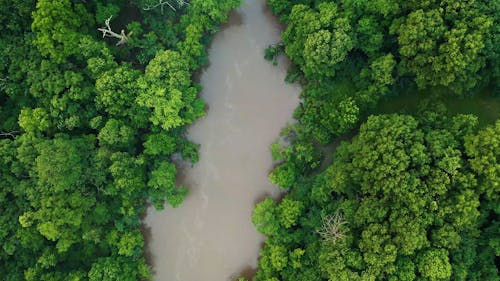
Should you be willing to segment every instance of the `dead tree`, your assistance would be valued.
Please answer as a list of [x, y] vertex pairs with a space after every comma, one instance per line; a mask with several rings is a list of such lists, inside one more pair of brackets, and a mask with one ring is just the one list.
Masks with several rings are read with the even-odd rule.
[[[169, 3], [172, 1], [168, 0], [158, 0], [158, 2], [156, 3], [148, 4], [142, 9], [146, 11], [151, 10], [160, 7], [161, 11], [162, 15], [164, 11], [164, 7], [167, 6], [174, 11], [176, 11], [176, 9], [173, 4]], [[177, 2], [177, 6], [180, 7], [182, 7], [186, 5], [189, 5], [189, 2], [185, 0], [174, 0]]]
[[112, 16], [110, 16], [105, 22], [106, 28], [99, 28], [97, 29], [103, 33], [103, 37], [104, 39], [107, 35], [109, 37], [113, 37], [119, 39], [119, 40], [116, 45], [118, 46], [127, 43], [129, 39], [132, 34], [132, 32], [127, 33], [126, 35], [123, 29], [121, 30], [120, 34], [116, 33], [111, 30], [110, 23]]
[[20, 131], [13, 131], [9, 132], [0, 132], [0, 137], [10, 137], [14, 139], [16, 138], [16, 134], [20, 133], [18, 132]]
[[339, 239], [343, 238], [349, 230], [346, 224], [348, 223], [344, 220], [342, 212], [338, 211], [333, 215], [326, 216], [323, 220], [323, 224], [320, 230], [316, 232], [322, 237], [325, 242], [330, 242], [335, 243]]

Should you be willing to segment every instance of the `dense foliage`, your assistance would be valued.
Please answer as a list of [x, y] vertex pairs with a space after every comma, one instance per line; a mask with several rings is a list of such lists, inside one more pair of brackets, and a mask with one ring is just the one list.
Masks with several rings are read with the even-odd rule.
[[[206, 47], [218, 24], [226, 20], [227, 12], [239, 4], [237, 0], [218, 1], [191, 0], [188, 6], [174, 0], [171, 7], [154, 6], [152, 1], [89, 0], [85, 1], [58, 0], [20, 1], [0, 0], [0, 7], [0, 170], [0, 279], [8, 281], [21, 280], [50, 281], [61, 280], [142, 280], [151, 275], [143, 257], [144, 239], [140, 230], [140, 216], [148, 200], [158, 208], [163, 208], [165, 200], [174, 207], [180, 204], [188, 190], [175, 187], [176, 168], [169, 159], [172, 154], [178, 152], [185, 158], [197, 161], [196, 145], [183, 138], [183, 127], [204, 114], [204, 102], [196, 97], [201, 88], [191, 80], [192, 73], [207, 62]], [[105, 27], [108, 18], [110, 27], [121, 38], [105, 37], [96, 29]]]
[[267, 235], [266, 245], [262, 251], [256, 280], [499, 280], [499, 273], [494, 261], [500, 256], [499, 190], [500, 122], [477, 131], [477, 118], [472, 115], [458, 115], [448, 119], [442, 112], [424, 111], [417, 118], [407, 115], [387, 115], [371, 116], [361, 127], [359, 133], [352, 141], [342, 143], [336, 150], [333, 163], [321, 174], [295, 181], [292, 189], [279, 204], [269, 198], [258, 204], [254, 212], [253, 221], [259, 231]]
[[[499, 280], [500, 240], [500, 121], [487, 125], [474, 114], [452, 115], [441, 101], [464, 98], [478, 92], [498, 94], [499, 68], [498, 29], [500, 17], [496, 1], [430, 0], [426, 1], [270, 0], [269, 5], [287, 26], [281, 41], [266, 50], [266, 59], [272, 60], [282, 51], [291, 59], [293, 66], [286, 80], [299, 80], [303, 87], [302, 102], [294, 114], [298, 122], [283, 132], [290, 144], [283, 147], [278, 140], [270, 149], [277, 166], [269, 176], [271, 182], [289, 191], [280, 201], [267, 198], [255, 207], [252, 220], [258, 231], [266, 235], [266, 242], [262, 250], [255, 281], [302, 280], [433, 280]], [[380, 101], [403, 95], [424, 95], [419, 110], [406, 114], [369, 115], [375, 112]], [[339, 136], [352, 141], [342, 142], [332, 153], [332, 140]]]
[[332, 138], [348, 131], [356, 126], [361, 116], [368, 114], [382, 98], [401, 93], [403, 89], [426, 89], [437, 87], [458, 97], [497, 82], [500, 77], [498, 39], [500, 17], [497, 1], [479, 0], [440, 0], [418, 1], [396, 0], [357, 1], [349, 0], [325, 1], [299, 0], [270, 0], [269, 5], [287, 26], [282, 36], [282, 44], [268, 50], [268, 59], [278, 53], [275, 49], [281, 45], [296, 67], [290, 75], [291, 79], [302, 77], [304, 101], [294, 115], [301, 122], [303, 132], [323, 143], [328, 143]]

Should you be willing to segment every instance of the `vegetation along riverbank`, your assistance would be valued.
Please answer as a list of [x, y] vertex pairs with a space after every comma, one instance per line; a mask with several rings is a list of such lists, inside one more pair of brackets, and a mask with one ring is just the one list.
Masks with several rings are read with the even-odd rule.
[[[287, 194], [279, 203], [267, 198], [254, 209], [253, 221], [259, 231], [267, 236], [254, 280], [499, 280], [500, 230], [500, 163], [500, 133], [498, 85], [499, 65], [498, 6], [491, 1], [349, 1], [297, 1], [269, 0], [272, 10], [287, 26], [280, 42], [266, 50], [266, 57], [271, 60], [283, 51], [295, 64], [288, 77], [290, 81], [299, 81], [303, 87], [302, 102], [294, 114], [299, 123], [283, 132], [293, 141], [290, 146], [272, 145], [273, 157], [281, 163], [269, 176], [272, 182], [288, 190]], [[323, 145], [351, 131], [356, 132], [353, 138], [340, 144], [334, 153], [332, 163], [322, 171], [318, 171], [322, 158], [318, 145]]]
[[204, 115], [204, 102], [197, 97], [201, 87], [191, 80], [192, 73], [207, 63], [206, 48], [218, 25], [226, 20], [228, 12], [240, 3], [234, 0], [214, 1], [209, 0], [167, 1], [137, 0], [130, 1], [104, 0], [74, 1], [70, 0], [1, 1], [0, 6], [0, 58], [0, 174], [0, 279], [8, 281], [21, 280], [45, 281], [68, 280], [144, 280], [152, 275], [143, 257], [144, 239], [140, 229], [140, 215], [145, 209], [146, 200], [161, 210], [166, 202], [174, 206], [180, 205], [188, 189], [175, 187], [176, 169], [169, 156], [177, 152], [187, 159], [197, 161], [197, 145], [185, 140], [183, 126]]

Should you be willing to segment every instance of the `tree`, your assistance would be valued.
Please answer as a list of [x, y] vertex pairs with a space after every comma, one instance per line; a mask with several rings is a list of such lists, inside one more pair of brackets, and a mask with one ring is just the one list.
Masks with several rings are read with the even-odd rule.
[[286, 198], [282, 201], [277, 209], [278, 214], [281, 225], [286, 228], [289, 228], [295, 225], [296, 225], [297, 221], [301, 214], [303, 208], [303, 204], [299, 201], [297, 201], [291, 200]]
[[306, 77], [333, 77], [338, 64], [347, 58], [348, 53], [353, 47], [353, 43], [350, 34], [351, 27], [347, 18], [341, 16], [337, 11], [337, 4], [324, 2], [318, 5], [318, 11], [315, 11], [303, 5], [296, 5], [292, 10], [290, 17], [290, 24], [283, 35], [283, 40], [285, 44], [285, 52], [300, 66]]
[[27, 108], [21, 110], [19, 117], [19, 124], [26, 132], [31, 133], [39, 133], [48, 130], [51, 126], [49, 117], [46, 111], [42, 108], [38, 108], [32, 109]]
[[163, 162], [155, 164], [156, 168], [151, 172], [150, 178], [148, 182], [148, 187], [150, 187], [149, 194], [151, 198], [154, 205], [159, 209], [163, 209], [163, 199], [165, 198], [173, 207], [177, 207], [182, 203], [183, 199], [187, 194], [187, 189], [183, 188], [177, 189], [175, 187], [175, 183], [176, 169], [175, 165], [167, 162]]
[[[190, 85], [190, 74], [186, 63], [177, 52], [168, 50], [158, 54], [148, 65], [144, 77], [141, 77], [138, 81], [140, 92], [136, 100], [139, 105], [144, 107], [153, 109], [153, 115], [149, 118], [153, 124], [167, 130], [175, 128], [185, 124], [185, 122], [181, 115], [181, 110], [188, 106], [185, 102], [194, 99], [198, 90]], [[201, 114], [197, 114], [197, 117]]]
[[101, 109], [112, 116], [118, 118], [126, 118], [131, 121], [131, 125], [137, 128], [145, 127], [147, 120], [148, 112], [145, 108], [141, 108], [135, 101], [135, 100], [139, 94], [139, 89], [137, 84], [137, 80], [140, 76], [140, 72], [133, 69], [128, 65], [124, 64], [119, 66], [114, 67], [102, 73], [96, 81], [95, 84], [95, 88], [97, 93], [95, 100], [99, 110]]
[[77, 4], [73, 5], [70, 0], [58, 0], [54, 1], [48, 0], [37, 1], [36, 10], [33, 15], [33, 19], [32, 28], [36, 35], [36, 39], [34, 43], [42, 55], [48, 56], [57, 63], [62, 63], [70, 56], [78, 54], [78, 45], [80, 38], [79, 32], [84, 31], [87, 25], [92, 23], [92, 19], [82, 4]]
[[111, 256], [113, 257], [100, 258], [93, 264], [91, 269], [88, 274], [88, 277], [90, 281], [108, 280], [113, 281], [133, 281], [144, 278], [150, 278], [151, 276], [143, 258], [137, 266], [135, 261], [131, 259], [125, 257], [117, 256]]
[[255, 209], [252, 216], [252, 222], [256, 227], [258, 231], [264, 234], [268, 235], [272, 235], [277, 232], [278, 227], [278, 223], [275, 204], [273, 200], [269, 198], [267, 198], [258, 204]]
[[472, 169], [481, 176], [481, 188], [490, 200], [499, 200], [500, 188], [500, 166], [499, 162], [500, 148], [500, 121], [497, 121], [494, 126], [489, 126], [476, 135], [467, 137], [466, 139], [465, 146], [467, 154], [471, 157], [469, 161], [472, 165]]
[[425, 278], [429, 280], [446, 280], [450, 278], [451, 274], [451, 266], [448, 260], [448, 253], [444, 248], [439, 250], [432, 250], [424, 252], [418, 259], [418, 269], [420, 274]]
[[101, 146], [104, 146], [108, 145], [112, 147], [121, 148], [125, 148], [132, 147], [135, 137], [135, 133], [133, 129], [120, 120], [109, 118], [104, 127], [100, 131], [98, 137]]
[[[481, 54], [485, 48], [484, 39], [492, 23], [492, 19], [481, 15], [469, 4], [462, 6], [463, 10], [451, 12], [454, 8], [454, 4], [445, 1], [445, 9], [448, 13], [444, 14], [442, 8], [425, 11], [419, 9], [414, 11], [397, 27], [398, 41], [402, 58], [402, 65], [410, 72], [416, 75], [417, 85], [422, 88], [429, 86], [448, 86], [456, 92], [461, 93], [474, 87], [479, 79], [476, 74], [485, 64], [485, 58]], [[446, 24], [452, 20], [451, 26]], [[452, 18], [447, 19], [450, 14]]]

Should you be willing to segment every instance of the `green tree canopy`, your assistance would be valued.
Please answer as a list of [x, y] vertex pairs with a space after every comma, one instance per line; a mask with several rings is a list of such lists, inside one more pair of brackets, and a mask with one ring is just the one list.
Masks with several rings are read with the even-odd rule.
[[407, 115], [388, 115], [372, 116], [361, 126], [358, 134], [352, 141], [342, 143], [336, 150], [333, 162], [322, 174], [294, 182], [290, 193], [278, 204], [268, 198], [256, 207], [253, 221], [259, 231], [267, 235], [266, 245], [261, 255], [257, 280], [267, 280], [273, 276], [281, 280], [293, 280], [306, 274], [306, 268], [294, 266], [288, 262], [292, 259], [292, 252], [298, 248], [305, 250], [297, 262], [315, 267], [323, 273], [303, 280], [477, 280], [481, 276], [486, 280], [497, 280], [498, 274], [493, 258], [498, 255], [498, 239], [490, 235], [499, 231], [494, 214], [498, 211], [498, 192], [494, 191], [498, 170], [495, 137], [498, 133], [498, 123], [477, 132], [477, 120], [474, 116], [460, 115], [449, 118], [430, 118], [426, 110], [417, 118]]

